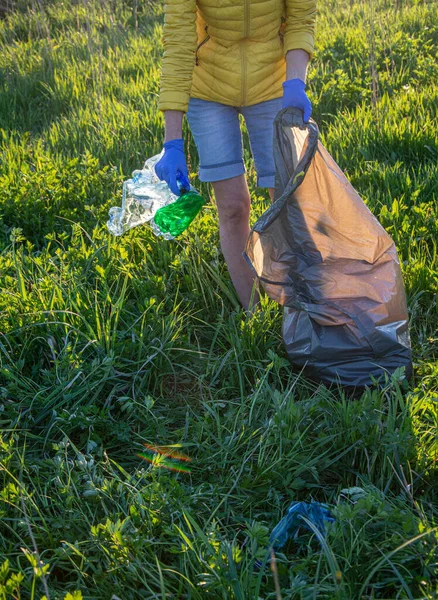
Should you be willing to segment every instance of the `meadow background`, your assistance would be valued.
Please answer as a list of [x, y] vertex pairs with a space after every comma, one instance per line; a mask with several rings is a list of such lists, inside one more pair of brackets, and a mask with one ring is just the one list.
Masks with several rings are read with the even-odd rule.
[[[163, 120], [157, 109], [163, 13], [159, 0], [2, 0], [0, 28], [0, 599], [215, 599], [279, 599], [270, 567], [257, 569], [255, 561], [264, 559], [268, 535], [293, 500], [327, 501], [336, 517], [322, 549], [314, 535], [303, 534], [276, 556], [281, 597], [291, 599], [422, 599], [438, 597], [437, 523], [438, 321], [438, 142], [438, 18], [435, 2], [416, 0], [320, 0], [315, 57], [309, 73], [309, 90], [322, 140], [397, 244], [409, 302], [415, 374], [409, 386], [398, 372], [381, 391], [371, 390], [354, 402], [291, 371], [281, 344], [281, 309], [264, 297], [261, 310], [248, 319], [240, 309], [219, 249], [216, 209], [212, 200], [188, 232], [175, 242], [158, 241], [145, 226], [116, 239], [105, 228], [109, 207], [121, 204], [121, 182], [162, 146]], [[172, 472], [138, 458], [145, 445], [173, 445], [192, 459], [189, 472]], [[245, 152], [253, 203], [253, 220], [267, 207], [267, 197], [257, 187], [246, 133]], [[193, 181], [208, 198], [211, 190], [196, 179], [198, 160], [189, 130], [185, 132]]]

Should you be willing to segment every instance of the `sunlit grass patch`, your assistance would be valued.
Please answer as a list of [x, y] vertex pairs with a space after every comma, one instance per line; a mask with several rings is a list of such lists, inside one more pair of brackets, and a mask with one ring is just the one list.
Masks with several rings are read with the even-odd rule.
[[[220, 251], [216, 210], [209, 186], [196, 180], [198, 160], [192, 135], [185, 129], [190, 168], [195, 184], [210, 201], [192, 227], [175, 243], [159, 242], [145, 226], [116, 239], [105, 230], [109, 207], [119, 203], [122, 181], [162, 146], [162, 117], [157, 110], [162, 13], [160, 2], [132, 0], [28, 3], [20, 0], [0, 23], [0, 419], [0, 598], [111, 598], [272, 599], [277, 597], [267, 555], [269, 534], [293, 500], [328, 502], [336, 517], [322, 548], [315, 535], [303, 533], [275, 557], [283, 599], [435, 598], [437, 591], [438, 380], [437, 145], [437, 15], [433, 2], [320, 3], [316, 53], [309, 75], [309, 89], [324, 143], [397, 244], [408, 296], [415, 374], [410, 384], [397, 372], [380, 391], [370, 389], [353, 402], [340, 390], [328, 390], [291, 371], [282, 347], [280, 309], [264, 295], [260, 310], [250, 317], [241, 311]], [[269, 204], [266, 193], [257, 188], [246, 132], [243, 133], [254, 221]], [[150, 463], [140, 458], [147, 448]]]

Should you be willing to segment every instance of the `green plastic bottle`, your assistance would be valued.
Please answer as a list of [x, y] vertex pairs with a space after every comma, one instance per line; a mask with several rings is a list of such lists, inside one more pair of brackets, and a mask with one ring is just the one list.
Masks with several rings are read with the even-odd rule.
[[188, 228], [194, 219], [198, 214], [206, 202], [199, 194], [193, 191], [187, 191], [174, 202], [158, 209], [154, 216], [153, 220], [155, 225], [154, 229], [158, 228], [161, 235], [168, 237], [168, 236], [177, 237]]

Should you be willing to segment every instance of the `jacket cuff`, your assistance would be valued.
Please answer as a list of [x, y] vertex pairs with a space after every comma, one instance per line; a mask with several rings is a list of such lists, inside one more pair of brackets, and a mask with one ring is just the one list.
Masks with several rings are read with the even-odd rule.
[[160, 111], [172, 110], [181, 111], [185, 113], [187, 112], [190, 98], [189, 94], [183, 92], [169, 91], [161, 91], [159, 99], [158, 107]]
[[292, 33], [284, 33], [284, 54], [286, 55], [288, 51], [297, 49], [301, 49], [307, 52], [310, 56], [312, 58], [314, 51], [314, 38], [311, 34], [291, 32]]

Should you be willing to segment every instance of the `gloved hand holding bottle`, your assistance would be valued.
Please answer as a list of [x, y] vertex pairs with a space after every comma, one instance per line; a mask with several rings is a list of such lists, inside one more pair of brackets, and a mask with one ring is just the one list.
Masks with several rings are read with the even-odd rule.
[[155, 171], [160, 180], [165, 181], [169, 186], [171, 190], [175, 195], [179, 195], [182, 191], [190, 189], [190, 184], [188, 178], [188, 170], [184, 150], [184, 142], [182, 138], [178, 138], [164, 143], [164, 155], [155, 166]]
[[303, 118], [305, 123], [309, 122], [312, 112], [312, 105], [305, 91], [306, 85], [300, 78], [294, 78], [283, 83], [283, 108], [294, 107], [301, 109], [303, 112]]
[[[122, 207], [112, 207], [109, 212], [108, 229], [113, 234], [119, 236], [132, 228], [147, 222], [155, 234], [167, 240], [175, 238], [184, 232], [191, 224], [206, 203], [196, 190], [191, 186], [187, 176], [187, 169], [182, 148], [176, 155], [176, 159], [172, 156], [175, 144], [165, 147], [165, 152], [147, 159], [142, 169], [134, 171], [131, 178], [123, 182]], [[173, 193], [165, 178], [168, 178], [176, 189], [176, 194]], [[159, 161], [162, 163], [158, 170], [162, 178], [161, 182], [156, 172]]]

